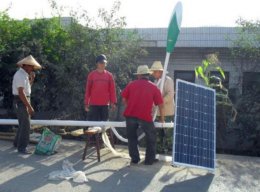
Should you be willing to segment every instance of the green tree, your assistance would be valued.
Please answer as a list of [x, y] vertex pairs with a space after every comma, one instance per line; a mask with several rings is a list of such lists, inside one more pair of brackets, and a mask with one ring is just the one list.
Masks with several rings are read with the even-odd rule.
[[[236, 117], [237, 113], [237, 112], [233, 105], [231, 100], [230, 100], [227, 88], [223, 87], [221, 76], [224, 80], [225, 78], [225, 73], [221, 67], [220, 62], [216, 53], [212, 54], [210, 54], [206, 55], [206, 57], [202, 62], [202, 64], [196, 67], [195, 68], [195, 75], [197, 79], [202, 79], [204, 84], [208, 87], [212, 88], [216, 90], [216, 101], [217, 107], [220, 106], [227, 106], [227, 107], [231, 108], [228, 113], [232, 116], [232, 120], [234, 121]], [[215, 76], [210, 74], [213, 70], [219, 72], [220, 77]], [[217, 114], [220, 115], [222, 114]]]
[[[236, 107], [238, 111], [238, 115], [237, 120], [232, 126], [233, 129], [236, 128], [237, 142], [235, 146], [239, 145], [242, 152], [247, 154], [260, 155], [260, 90], [260, 70], [260, 20], [252, 21], [248, 21], [241, 18], [237, 20], [238, 27], [237, 28], [238, 34], [237, 38], [233, 40], [233, 48], [231, 48], [231, 52], [234, 60], [234, 65], [239, 73], [240, 83], [240, 87], [243, 87], [242, 95], [235, 96], [238, 98], [236, 103]], [[244, 72], [251, 72], [246, 76]]]
[[[211, 72], [214, 71], [218, 71], [220, 75], [221, 75], [223, 79], [225, 79], [225, 75], [223, 69], [219, 66], [220, 62], [219, 62], [217, 54], [216, 53], [214, 54], [210, 54], [206, 55], [206, 58], [202, 60], [202, 64], [196, 67], [195, 68], [195, 72], [196, 78], [202, 78], [205, 84], [205, 85], [210, 87], [210, 78], [212, 77]], [[222, 86], [221, 84], [220, 86]]]
[[60, 16], [62, 8], [59, 8], [55, 1], [50, 1], [53, 12], [59, 14], [50, 19], [40, 19], [16, 21], [9, 17], [7, 12], [1, 13], [0, 18], [0, 40], [1, 44], [0, 49], [0, 72], [5, 78], [1, 78], [0, 95], [6, 99], [6, 107], [11, 107], [11, 81], [16, 68], [15, 63], [26, 55], [31, 54], [42, 64], [43, 68], [39, 73], [33, 86], [32, 98], [36, 111], [41, 112], [47, 112], [46, 118], [66, 118], [73, 119], [83, 118], [84, 114], [84, 105], [83, 101], [84, 97], [86, 77], [90, 70], [95, 69], [95, 57], [102, 53], [107, 55], [109, 61], [108, 68], [115, 76], [118, 92], [127, 84], [131, 77], [132, 72], [136, 69], [137, 60], [139, 56], [145, 53], [139, 44], [140, 39], [135, 31], [125, 30], [125, 18], [118, 15], [120, 7], [120, 2], [116, 1], [109, 12], [101, 8], [98, 13], [98, 18], [100, 22], [94, 22], [88, 16], [86, 11], [75, 10], [71, 11], [71, 23], [64, 25]]
[[202, 64], [196, 67], [195, 68], [195, 74], [197, 79], [202, 79], [205, 86], [212, 88], [216, 90], [216, 143], [216, 148], [221, 151], [226, 148], [227, 142], [228, 144], [227, 134], [227, 130], [228, 126], [227, 126], [230, 120], [234, 121], [235, 120], [237, 115], [237, 111], [233, 105], [233, 104], [229, 97], [228, 90], [222, 85], [222, 81], [219, 77], [212, 75], [211, 74], [212, 71], [218, 71], [220, 76], [224, 79], [225, 79], [225, 74], [222, 68], [221, 68], [219, 60], [217, 54], [210, 54], [206, 56], [206, 57], [202, 62]]
[[260, 22], [259, 20], [253, 21], [248, 21], [244, 19], [240, 18], [236, 22], [238, 26], [237, 29], [237, 33], [238, 33], [237, 37], [233, 40], [233, 45], [231, 49], [231, 53], [234, 60], [234, 65], [237, 69], [239, 73], [240, 80], [240, 84], [241, 88], [242, 82], [243, 72], [250, 71], [257, 71], [258, 68], [259, 70], [260, 64]]
[[26, 20], [21, 22], [11, 19], [8, 15], [6, 11], [0, 13], [0, 75], [1, 79], [0, 88], [0, 95], [3, 99], [3, 104], [5, 108], [10, 108], [12, 102], [11, 93], [11, 87], [12, 79], [9, 77], [14, 74], [16, 66], [11, 64], [14, 63], [18, 60], [17, 59], [23, 52], [26, 48], [23, 42], [26, 42], [26, 38], [28, 29], [28, 25], [26, 24], [30, 21]]
[[259, 63], [260, 59], [260, 20], [252, 21], [248, 21], [244, 19], [240, 18], [236, 22], [238, 26], [237, 29], [238, 33], [238, 37], [233, 41], [233, 45], [232, 52], [235, 57], [243, 58], [250, 61], [254, 63], [254, 64]]

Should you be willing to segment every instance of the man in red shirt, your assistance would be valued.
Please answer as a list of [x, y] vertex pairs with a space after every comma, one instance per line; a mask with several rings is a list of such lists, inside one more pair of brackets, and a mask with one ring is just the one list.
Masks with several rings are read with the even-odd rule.
[[158, 105], [161, 116], [159, 121], [164, 122], [163, 104], [163, 99], [159, 89], [158, 89], [156, 85], [149, 81], [149, 77], [150, 71], [147, 65], [142, 65], [138, 67], [136, 75], [137, 75], [137, 80], [130, 82], [127, 86], [122, 93], [123, 100], [126, 106], [124, 113], [125, 118], [126, 116], [126, 129], [127, 133], [129, 154], [131, 158], [131, 163], [137, 164], [140, 160], [138, 148], [138, 143], [137, 130], [139, 126], [142, 128], [146, 135], [146, 146], [145, 165], [151, 165], [158, 160], [155, 159], [156, 147], [156, 133], [152, 117], [152, 111], [153, 105]]
[[108, 119], [108, 108], [110, 104], [113, 110], [115, 109], [115, 105], [117, 101], [115, 88], [115, 84], [113, 76], [109, 71], [105, 70], [107, 62], [107, 60], [106, 56], [102, 54], [96, 57], [96, 62], [97, 68], [91, 72], [89, 74], [87, 78], [85, 97], [84, 104], [85, 102], [85, 109], [88, 113], [87, 118], [87, 120], [92, 121], [107, 121]]

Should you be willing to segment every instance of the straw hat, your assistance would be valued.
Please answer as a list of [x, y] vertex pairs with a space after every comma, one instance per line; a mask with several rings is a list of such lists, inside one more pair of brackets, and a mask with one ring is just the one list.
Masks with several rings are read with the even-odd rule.
[[22, 67], [22, 65], [29, 65], [33, 66], [34, 70], [37, 70], [42, 68], [40, 64], [34, 59], [32, 55], [30, 55], [26, 57], [18, 62], [17, 65], [20, 67]]
[[151, 74], [151, 72], [148, 67], [147, 65], [140, 65], [139, 67], [138, 65], [137, 72], [133, 74], [137, 75], [142, 75], [147, 74]]
[[164, 70], [162, 65], [161, 61], [154, 61], [152, 65], [150, 70], [153, 71], [163, 71]]

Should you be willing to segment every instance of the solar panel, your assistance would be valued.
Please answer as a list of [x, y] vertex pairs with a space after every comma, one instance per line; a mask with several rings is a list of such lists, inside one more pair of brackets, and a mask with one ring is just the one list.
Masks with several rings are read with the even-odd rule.
[[203, 86], [177, 79], [176, 88], [176, 108], [174, 126], [173, 158], [173, 165], [181, 165], [200, 168], [206, 169], [210, 171], [214, 171], [215, 167], [215, 159], [216, 153], [215, 149], [216, 141], [216, 119], [215, 90]]

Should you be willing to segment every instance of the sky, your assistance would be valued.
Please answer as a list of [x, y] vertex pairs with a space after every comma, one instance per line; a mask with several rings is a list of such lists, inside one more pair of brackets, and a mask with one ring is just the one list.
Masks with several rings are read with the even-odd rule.
[[[236, 26], [236, 20], [241, 17], [245, 19], [255, 21], [260, 19], [260, 0], [120, 0], [121, 4], [121, 8], [119, 14], [126, 17], [127, 27], [132, 28], [145, 28], [150, 27], [154, 28], [163, 27], [167, 27], [175, 5], [179, 1], [181, 1], [183, 6], [182, 27], [199, 27], [220, 26], [229, 27]], [[52, 16], [49, 2], [48, 0], [0, 0], [0, 11], [4, 10], [10, 6], [10, 10], [8, 12], [10, 17], [17, 19], [29, 18], [50, 17]], [[110, 10], [114, 1], [115, 0], [56, 0], [57, 4], [64, 7], [63, 16], [69, 16], [69, 10], [87, 10], [89, 17], [96, 17], [99, 8], [105, 8], [106, 10]]]

